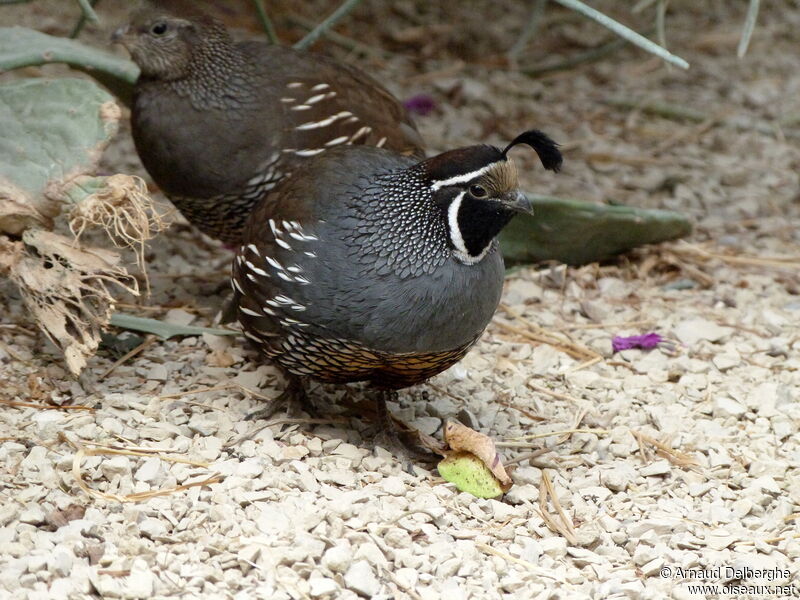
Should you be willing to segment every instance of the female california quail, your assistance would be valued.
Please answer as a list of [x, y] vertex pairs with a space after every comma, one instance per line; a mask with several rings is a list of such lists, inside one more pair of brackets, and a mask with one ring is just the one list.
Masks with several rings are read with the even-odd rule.
[[324, 56], [260, 42], [234, 42], [221, 23], [182, 4], [164, 1], [134, 13], [129, 24], [117, 30], [111, 38], [125, 45], [142, 71], [135, 87], [132, 111], [132, 132], [138, 154], [149, 174], [176, 206], [201, 231], [233, 245], [239, 242], [244, 221], [257, 201], [307, 159], [340, 145], [363, 144], [384, 147], [400, 153], [423, 157], [422, 140], [404, 109], [388, 91], [362, 71]]
[[[502, 151], [490, 145], [478, 145], [450, 151], [420, 162], [374, 146], [338, 148], [297, 168], [292, 177], [257, 206], [249, 218], [233, 266], [234, 301], [245, 335], [291, 375], [338, 383], [367, 381], [381, 390], [394, 390], [420, 383], [456, 363], [478, 339], [495, 312], [502, 291], [504, 267], [495, 237], [517, 212], [531, 212], [530, 202], [518, 189], [517, 171], [507, 154], [511, 147], [524, 142], [535, 149], [546, 169], [557, 171], [563, 161], [555, 143], [542, 133], [534, 130], [521, 134]], [[379, 409], [385, 413], [385, 394], [379, 394]]]

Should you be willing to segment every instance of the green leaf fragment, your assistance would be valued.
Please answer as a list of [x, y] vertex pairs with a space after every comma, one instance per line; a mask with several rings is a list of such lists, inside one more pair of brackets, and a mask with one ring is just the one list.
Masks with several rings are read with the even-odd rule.
[[468, 452], [453, 452], [438, 464], [438, 471], [445, 480], [456, 485], [459, 490], [473, 495], [480, 498], [495, 498], [503, 495], [503, 490], [500, 484], [491, 471], [479, 458]]
[[154, 319], [138, 317], [122, 313], [114, 313], [111, 317], [109, 324], [118, 327], [135, 331], [139, 331], [153, 334], [163, 339], [168, 339], [175, 336], [198, 336], [204, 333], [221, 336], [230, 335], [239, 335], [238, 331], [223, 329], [192, 326], [177, 325]]

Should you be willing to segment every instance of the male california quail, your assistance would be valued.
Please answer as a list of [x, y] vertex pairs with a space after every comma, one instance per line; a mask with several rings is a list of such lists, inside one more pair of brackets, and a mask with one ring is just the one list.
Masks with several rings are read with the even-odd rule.
[[[539, 130], [522, 133], [502, 151], [490, 145], [478, 145], [450, 151], [420, 162], [374, 146], [338, 148], [306, 163], [256, 207], [249, 218], [233, 266], [234, 303], [245, 335], [291, 375], [337, 383], [367, 381], [384, 392], [378, 395], [379, 414], [385, 415], [385, 392], [420, 383], [456, 363], [478, 339], [494, 314], [502, 292], [504, 265], [495, 237], [517, 212], [531, 212], [530, 202], [518, 189], [517, 171], [506, 153], [520, 142], [533, 146], [545, 168], [558, 172], [563, 160], [556, 144]], [[297, 390], [298, 377], [289, 384]]]
[[384, 147], [400, 153], [423, 157], [422, 140], [404, 108], [388, 91], [362, 71], [324, 56], [261, 42], [234, 42], [221, 23], [182, 4], [165, 0], [134, 13], [129, 24], [117, 30], [111, 38], [125, 45], [142, 71], [135, 87], [132, 111], [132, 132], [138, 154], [149, 174], [176, 206], [200, 231], [231, 244], [239, 243], [244, 222], [257, 200], [309, 158], [341, 145], [362, 144]]

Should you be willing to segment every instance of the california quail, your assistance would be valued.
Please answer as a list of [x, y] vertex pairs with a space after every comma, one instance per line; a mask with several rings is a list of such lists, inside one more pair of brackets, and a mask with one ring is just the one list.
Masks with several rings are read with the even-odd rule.
[[125, 45], [142, 71], [135, 87], [132, 111], [132, 130], [137, 152], [151, 177], [184, 215], [203, 232], [233, 245], [239, 242], [244, 221], [257, 200], [309, 158], [341, 145], [362, 144], [384, 147], [400, 153], [423, 157], [422, 140], [405, 110], [389, 92], [361, 70], [317, 54], [259, 42], [234, 42], [222, 24], [209, 16], [162, 0], [156, 8], [151, 6], [133, 14], [129, 24], [117, 30], [111, 38]]
[[[518, 189], [517, 171], [507, 154], [511, 147], [524, 142], [536, 150], [545, 168], [558, 172], [563, 160], [556, 144], [540, 131], [531, 130], [520, 135], [502, 151], [490, 145], [478, 145], [450, 151], [420, 162], [374, 146], [338, 148], [300, 166], [286, 182], [257, 206], [249, 218], [233, 266], [234, 301], [244, 333], [268, 356], [292, 375], [336, 383], [367, 381], [381, 390], [394, 390], [419, 383], [457, 363], [477, 340], [494, 314], [501, 294], [505, 267], [495, 237], [517, 212], [531, 212], [531, 203]], [[384, 394], [379, 394], [379, 405], [385, 412]]]

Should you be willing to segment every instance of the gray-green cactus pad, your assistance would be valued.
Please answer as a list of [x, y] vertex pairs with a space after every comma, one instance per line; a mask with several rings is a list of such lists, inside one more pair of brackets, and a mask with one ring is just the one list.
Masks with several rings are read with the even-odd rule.
[[599, 204], [528, 194], [534, 206], [534, 215], [519, 215], [505, 228], [500, 237], [503, 254], [508, 264], [537, 262], [553, 260], [572, 265], [579, 265], [608, 259], [615, 255], [639, 246], [657, 243], [686, 236], [691, 232], [691, 224], [685, 216], [671, 211]]
[[0, 85], [0, 121], [3, 131], [0, 141], [0, 232], [18, 234], [34, 222], [45, 224], [59, 212], [61, 199], [70, 182], [80, 175], [93, 171], [104, 148], [116, 132], [121, 111], [112, 96], [91, 81], [74, 78], [61, 79], [28, 79]]

